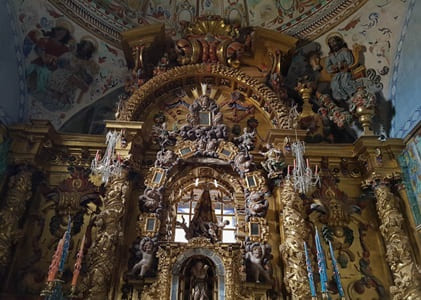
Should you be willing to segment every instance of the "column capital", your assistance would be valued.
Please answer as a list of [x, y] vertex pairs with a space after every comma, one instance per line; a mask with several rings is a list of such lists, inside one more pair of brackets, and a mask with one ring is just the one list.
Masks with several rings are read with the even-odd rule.
[[383, 185], [390, 186], [395, 186], [396, 184], [400, 184], [402, 181], [401, 173], [399, 172], [393, 172], [389, 174], [379, 174], [375, 172], [373, 172], [368, 178], [362, 181], [361, 187], [364, 189], [369, 189], [373, 188], [374, 189], [379, 186]]

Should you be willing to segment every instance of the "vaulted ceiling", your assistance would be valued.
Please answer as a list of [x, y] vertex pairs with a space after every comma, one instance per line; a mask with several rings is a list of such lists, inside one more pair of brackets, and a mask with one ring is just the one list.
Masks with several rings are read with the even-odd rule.
[[144, 24], [165, 23], [167, 32], [171, 35], [177, 35], [182, 21], [192, 21], [195, 16], [206, 15], [219, 15], [233, 23], [238, 23], [244, 26], [259, 26], [283, 32], [301, 39], [314, 39], [341, 22], [361, 7], [368, 0], [265, 0], [261, 1], [255, 0], [186, 0], [182, 1], [170, 0], [97, 0], [93, 1], [77, 0], [48, 0], [59, 10], [74, 21], [101, 38], [119, 47], [119, 32]]
[[[408, 9], [415, 0], [172, 0], [6, 0], [12, 26], [16, 33], [16, 41], [17, 70], [21, 70], [18, 81], [20, 86], [26, 85], [27, 94], [20, 93], [20, 112], [26, 111], [29, 118], [48, 119], [59, 129], [73, 116], [103, 99], [112, 106], [118, 88], [123, 87], [128, 73], [120, 42], [120, 33], [128, 29], [147, 24], [165, 23], [166, 34], [174, 38], [178, 37], [185, 21], [192, 21], [197, 15], [219, 15], [232, 23], [244, 26], [262, 27], [282, 32], [295, 37], [302, 41], [302, 45], [317, 44], [323, 55], [328, 53], [325, 40], [326, 34], [333, 31], [341, 32], [349, 46], [357, 43], [365, 46], [364, 61], [366, 67], [375, 69], [381, 77], [384, 86], [383, 93], [387, 100], [390, 96], [390, 86], [395, 57]], [[47, 38], [46, 34], [56, 26], [63, 26], [69, 30], [72, 39], [66, 46], [69, 50], [82, 40], [91, 40], [97, 49], [90, 60], [91, 76], [87, 89], [76, 88], [71, 92], [63, 93], [58, 86], [53, 93], [45, 93], [38, 84], [45, 84], [39, 81], [34, 83], [33, 78], [27, 74], [35, 71], [37, 55], [34, 46], [35, 38]], [[0, 103], [0, 114], [17, 114], [8, 110], [8, 104]], [[296, 51], [298, 56], [307, 50], [303, 48]]]

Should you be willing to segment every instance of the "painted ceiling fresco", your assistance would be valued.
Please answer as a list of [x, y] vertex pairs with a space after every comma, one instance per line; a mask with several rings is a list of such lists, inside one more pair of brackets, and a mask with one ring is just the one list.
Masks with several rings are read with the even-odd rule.
[[[199, 15], [221, 15], [231, 22], [247, 26], [259, 26], [283, 32], [303, 40], [314, 41], [308, 45], [316, 45], [324, 56], [328, 51], [325, 39], [327, 33], [334, 31], [341, 33], [349, 46], [358, 43], [365, 47], [364, 59], [366, 67], [375, 69], [382, 77], [384, 96], [388, 97], [390, 70], [393, 66], [394, 57], [408, 5], [407, 0], [264, 0], [187, 0], [183, 1], [167, 0], [98, 0], [94, 1], [78, 0], [40, 0], [34, 1], [8, 0], [14, 7], [24, 56], [25, 80], [28, 92], [27, 110], [31, 119], [49, 119], [58, 130], [78, 112], [96, 103], [117, 89], [123, 86], [129, 75], [123, 53], [120, 49], [120, 33], [143, 24], [165, 23], [166, 33], [176, 39], [186, 22]], [[301, 56], [307, 51], [305, 47], [297, 50], [294, 68], [299, 68]], [[42, 53], [37, 49], [44, 49]]]
[[183, 22], [193, 20], [195, 16], [206, 15], [219, 15], [233, 23], [238, 23], [244, 26], [259, 26], [283, 32], [301, 39], [313, 39], [325, 32], [361, 7], [368, 0], [234, 0], [185, 0], [181, 1], [171, 0], [98, 0], [94, 1], [74, 0], [65, 1], [57, 0], [48, 0], [58, 9], [76, 22], [89, 29], [98, 36], [117, 46], [119, 45], [119, 32], [144, 24], [165, 23], [167, 31], [172, 35], [177, 35], [182, 26]]

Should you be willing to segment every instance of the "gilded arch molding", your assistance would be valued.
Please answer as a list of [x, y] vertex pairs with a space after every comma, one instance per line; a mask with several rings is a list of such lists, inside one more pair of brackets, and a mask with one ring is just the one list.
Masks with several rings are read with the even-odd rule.
[[279, 99], [275, 93], [264, 84], [240, 71], [226, 66], [215, 64], [210, 65], [200, 64], [175, 67], [149, 80], [142, 86], [131, 96], [118, 116], [118, 120], [123, 121], [137, 121], [141, 112], [146, 108], [153, 103], [155, 99], [178, 86], [189, 84], [198, 84], [205, 81], [213, 80], [213, 84], [220, 85], [228, 83], [239, 89], [247, 95], [258, 108], [267, 113], [268, 119], [273, 120], [273, 127], [281, 129], [288, 129], [288, 116], [289, 108], [283, 103]]

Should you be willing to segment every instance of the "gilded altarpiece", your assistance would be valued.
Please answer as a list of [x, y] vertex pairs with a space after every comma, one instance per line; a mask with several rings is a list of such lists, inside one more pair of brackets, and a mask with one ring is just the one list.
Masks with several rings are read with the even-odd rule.
[[[343, 90], [335, 83], [329, 87], [334, 93], [324, 93], [311, 73], [297, 81], [295, 92], [286, 85], [283, 70], [287, 67], [297, 41], [293, 38], [258, 28], [243, 30], [230, 26], [217, 17], [203, 17], [187, 26], [185, 36], [170, 46], [175, 51], [164, 53], [156, 66], [144, 65], [144, 58], [152, 51], [160, 51], [165, 32], [161, 26], [143, 27], [123, 34], [122, 39], [133, 78], [127, 85], [127, 94], [119, 105], [115, 121], [106, 121], [107, 129], [122, 133], [111, 155], [115, 163], [120, 162], [123, 170], [105, 183], [91, 171], [91, 160], [97, 160], [100, 152], [106, 155], [103, 136], [68, 135], [57, 133], [47, 122], [35, 121], [29, 126], [22, 125], [11, 128], [10, 166], [15, 166], [4, 181], [0, 215], [0, 245], [2, 285], [1, 294], [12, 299], [36, 299], [44, 288], [51, 258], [70, 218], [72, 222], [68, 261], [60, 277], [63, 293], [77, 299], [312, 299], [303, 245], [307, 242], [317, 296], [322, 299], [314, 234], [319, 231], [327, 262], [327, 292], [332, 298], [359, 299], [420, 299], [420, 290], [418, 241], [413, 228], [403, 219], [409, 206], [405, 191], [400, 185], [400, 174], [396, 158], [405, 146], [397, 139], [380, 139], [372, 133], [375, 85], [366, 75], [364, 67], [352, 64], [349, 69], [336, 70], [330, 81], [338, 80], [336, 73], [342, 72], [359, 88]], [[296, 167], [293, 146], [297, 140], [305, 140], [305, 160], [308, 168], [318, 165], [314, 172], [321, 181], [304, 192], [298, 192], [295, 174]], [[79, 281], [71, 287], [73, 267], [83, 235], [86, 239]], [[359, 124], [362, 136], [344, 143], [335, 142], [335, 134], [347, 132], [354, 121]], [[345, 295], [341, 296], [330, 262], [329, 241], [337, 262]], [[332, 97], [347, 93], [352, 104], [345, 110]], [[334, 35], [328, 46], [347, 48], [340, 36]]]

